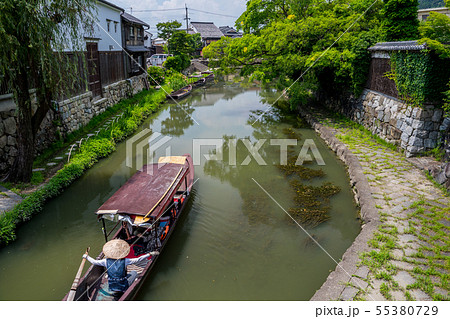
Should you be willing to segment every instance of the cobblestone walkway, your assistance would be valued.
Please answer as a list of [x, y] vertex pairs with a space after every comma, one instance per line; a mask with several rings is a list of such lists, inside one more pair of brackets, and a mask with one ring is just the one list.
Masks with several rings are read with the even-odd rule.
[[360, 264], [352, 282], [342, 283], [345, 287], [338, 299], [348, 300], [450, 300], [450, 238], [450, 201], [446, 193], [434, 185], [420, 169], [415, 166], [400, 153], [394, 150], [381, 140], [375, 138], [366, 130], [345, 119], [331, 119], [315, 114], [314, 116], [353, 152], [358, 158], [369, 183], [370, 189], [380, 215], [381, 224], [369, 242], [370, 251], [360, 255]]
[[22, 197], [21, 197], [13, 192], [1, 186], [0, 187], [0, 216], [3, 212], [11, 210], [16, 204], [18, 204], [21, 200], [22, 202]]

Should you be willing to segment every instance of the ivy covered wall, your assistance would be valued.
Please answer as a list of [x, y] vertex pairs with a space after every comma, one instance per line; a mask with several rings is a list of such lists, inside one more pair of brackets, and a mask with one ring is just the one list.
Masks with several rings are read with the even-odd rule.
[[401, 99], [414, 106], [421, 106], [424, 104], [432, 104], [438, 107], [442, 107], [446, 86], [450, 79], [450, 59], [442, 59], [431, 52], [425, 51], [395, 51], [390, 53], [391, 66], [391, 71], [387, 76], [394, 80]]

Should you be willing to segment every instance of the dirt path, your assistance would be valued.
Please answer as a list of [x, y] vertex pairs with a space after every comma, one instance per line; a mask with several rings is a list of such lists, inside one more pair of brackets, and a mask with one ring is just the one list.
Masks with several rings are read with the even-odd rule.
[[[379, 139], [375, 138], [366, 130], [345, 119], [335, 119], [316, 113], [314, 117], [337, 138], [358, 158], [369, 185], [369, 191], [379, 215], [379, 225], [372, 231], [367, 243], [369, 248], [359, 252], [357, 269], [348, 273], [354, 278], [340, 281], [333, 284], [342, 286], [336, 293], [327, 295], [328, 299], [351, 300], [450, 300], [450, 201], [446, 194], [429, 180], [423, 171], [415, 166], [400, 153]], [[323, 297], [319, 290], [315, 297]]]

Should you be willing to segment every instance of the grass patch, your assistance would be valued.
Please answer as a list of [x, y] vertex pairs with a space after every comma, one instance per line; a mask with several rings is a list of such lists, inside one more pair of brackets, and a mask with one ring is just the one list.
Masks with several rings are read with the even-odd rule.
[[389, 286], [385, 283], [382, 283], [380, 287], [380, 293], [388, 300], [392, 300], [392, 295], [390, 294], [390, 290]]

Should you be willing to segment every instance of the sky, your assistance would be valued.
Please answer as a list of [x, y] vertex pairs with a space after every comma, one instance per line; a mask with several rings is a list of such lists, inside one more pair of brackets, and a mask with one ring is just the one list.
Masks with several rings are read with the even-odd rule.
[[[188, 10], [190, 21], [214, 22], [217, 27], [227, 25], [233, 27], [236, 19], [245, 11], [246, 5], [246, 0], [107, 0], [123, 8], [128, 13], [133, 15], [147, 23], [151, 26], [150, 31], [156, 36], [157, 32], [156, 28], [156, 24], [160, 22], [165, 22], [171, 20], [179, 20], [184, 28], [186, 24], [184, 19], [186, 13], [184, 9], [185, 5], [193, 10]], [[156, 11], [150, 12], [142, 12], [142, 10], [157, 10], [176, 9], [179, 8], [184, 8], [181, 10]], [[211, 13], [200, 12], [195, 10], [205, 11]]]

